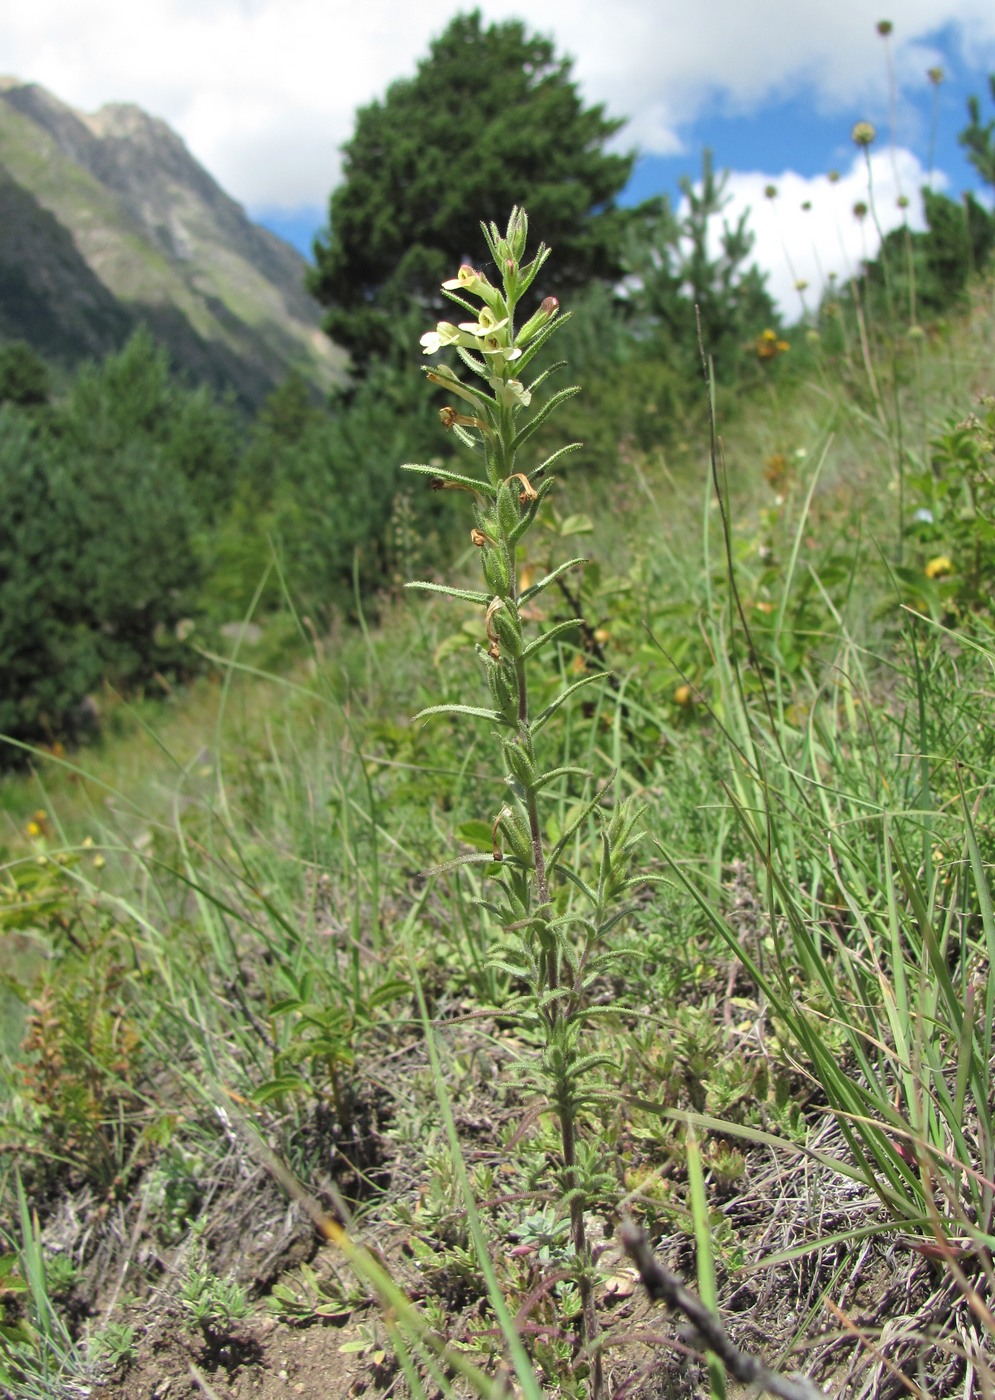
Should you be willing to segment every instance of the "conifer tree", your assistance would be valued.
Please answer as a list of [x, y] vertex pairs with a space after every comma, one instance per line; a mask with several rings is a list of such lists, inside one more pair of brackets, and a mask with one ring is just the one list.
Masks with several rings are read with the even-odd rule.
[[351, 351], [357, 369], [407, 343], [398, 320], [411, 316], [415, 325], [442, 314], [444, 302], [428, 304], [425, 293], [469, 257], [478, 244], [480, 221], [504, 218], [510, 205], [525, 205], [537, 237], [557, 247], [556, 269], [539, 290], [540, 296], [620, 275], [623, 234], [639, 212], [617, 208], [616, 198], [629, 179], [635, 156], [607, 152], [605, 146], [624, 123], [607, 116], [601, 106], [585, 107], [571, 76], [571, 61], [557, 56], [551, 39], [531, 34], [517, 19], [484, 27], [479, 11], [455, 18], [422, 61], [414, 78], [393, 83], [384, 98], [358, 111], [354, 134], [344, 149], [343, 181], [330, 198], [330, 233], [315, 243], [316, 266], [310, 289], [329, 309], [325, 327], [331, 337]]

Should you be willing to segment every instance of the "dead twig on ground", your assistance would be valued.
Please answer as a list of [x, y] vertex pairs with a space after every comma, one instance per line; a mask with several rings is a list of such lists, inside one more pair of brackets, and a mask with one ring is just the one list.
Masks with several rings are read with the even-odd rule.
[[789, 1379], [769, 1370], [764, 1364], [735, 1346], [718, 1320], [695, 1295], [685, 1288], [679, 1277], [668, 1270], [655, 1258], [643, 1231], [632, 1222], [624, 1222], [619, 1233], [622, 1244], [638, 1270], [642, 1282], [651, 1298], [665, 1302], [685, 1315], [693, 1325], [705, 1348], [715, 1354], [731, 1374], [744, 1384], [756, 1385], [783, 1400], [828, 1400], [825, 1392], [803, 1377]]

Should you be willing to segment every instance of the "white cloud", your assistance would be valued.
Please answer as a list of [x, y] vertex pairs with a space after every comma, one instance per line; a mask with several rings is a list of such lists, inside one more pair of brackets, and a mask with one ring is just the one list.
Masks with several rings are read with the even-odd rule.
[[[4, 22], [5, 64], [13, 75], [42, 83], [64, 100], [89, 111], [107, 101], [132, 100], [169, 121], [227, 190], [249, 205], [322, 205], [338, 173], [338, 148], [352, 130], [355, 108], [382, 94], [390, 81], [409, 74], [458, 9], [471, 9], [472, 0], [433, 0], [419, 6], [401, 0], [177, 0], [33, 0], [11, 9]], [[863, 0], [702, 0], [691, 6], [675, 0], [529, 0], [527, 27], [553, 36], [559, 52], [572, 56], [586, 100], [605, 102], [611, 113], [631, 117], [625, 139], [657, 154], [680, 150], [680, 132], [711, 106], [724, 112], [751, 111], [766, 100], [800, 95], [817, 109], [851, 115], [882, 87], [883, 53]], [[948, 24], [957, 25], [966, 62], [982, 74], [995, 64], [995, 9], [990, 0], [901, 0], [893, 39], [896, 72], [920, 74], [933, 55], [928, 36]], [[513, 0], [481, 0], [486, 19], [501, 19], [526, 10]]]
[[[762, 173], [734, 173], [726, 186], [730, 201], [721, 218], [733, 226], [744, 209], [750, 209], [748, 226], [756, 236], [752, 258], [768, 275], [768, 289], [788, 321], [800, 319], [806, 306], [815, 309], [833, 273], [841, 281], [857, 273], [863, 260], [875, 257], [880, 245], [878, 230], [886, 234], [906, 220], [913, 231], [925, 228], [920, 192], [928, 177], [915, 154], [899, 148], [892, 153], [881, 151], [871, 156], [871, 181], [869, 186], [867, 165], [862, 155], [833, 183], [827, 174], [807, 179], [789, 170], [774, 176]], [[853, 212], [858, 202], [868, 206], [868, 215], [859, 220]], [[778, 193], [772, 201], [764, 192], [772, 185]], [[802, 295], [795, 286], [800, 280], [808, 284]], [[934, 177], [934, 188], [941, 189], [946, 181]], [[899, 206], [900, 197], [910, 201], [906, 210]]]

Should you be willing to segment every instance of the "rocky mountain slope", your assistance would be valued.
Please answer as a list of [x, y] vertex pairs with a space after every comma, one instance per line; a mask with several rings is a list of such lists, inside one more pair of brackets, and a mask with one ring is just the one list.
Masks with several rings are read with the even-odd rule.
[[0, 77], [0, 340], [24, 339], [48, 358], [67, 366], [119, 347], [138, 323], [145, 322], [192, 378], [233, 390], [246, 404], [254, 404], [294, 367], [323, 391], [343, 375], [344, 356], [320, 331], [320, 310], [303, 289], [306, 262], [288, 244], [256, 225], [195, 160], [170, 126], [130, 104], [111, 104], [90, 115], [74, 110], [37, 85]]

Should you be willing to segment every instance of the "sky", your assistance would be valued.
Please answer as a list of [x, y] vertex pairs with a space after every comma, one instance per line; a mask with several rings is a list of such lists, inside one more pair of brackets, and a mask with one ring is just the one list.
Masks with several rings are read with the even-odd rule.
[[[927, 182], [954, 197], [979, 184], [955, 138], [966, 122], [967, 95], [980, 96], [985, 121], [995, 115], [986, 76], [995, 70], [995, 2], [986, 0], [882, 0], [879, 14], [860, 0], [643, 0], [478, 0], [485, 19], [524, 18], [529, 29], [552, 37], [558, 53], [570, 58], [583, 99], [627, 120], [617, 147], [640, 153], [625, 202], [665, 192], [679, 202], [678, 180], [699, 173], [703, 147], [712, 149], [717, 168], [729, 170], [727, 219], [750, 207], [756, 258], [788, 320], [802, 311], [796, 281], [808, 281], [810, 301], [831, 271], [844, 277], [877, 247], [873, 221], [853, 218], [853, 203], [868, 198], [868, 163], [849, 138], [854, 122], [867, 119], [877, 127], [870, 172], [877, 223], [886, 230], [902, 220], [897, 198], [906, 196], [912, 226], [922, 225], [918, 189]], [[474, 7], [468, 0], [173, 0], [35, 0], [11, 9], [4, 20], [0, 72], [45, 86], [63, 101], [89, 112], [110, 101], [133, 101], [175, 128], [194, 155], [251, 216], [309, 253], [312, 236], [326, 223], [328, 195], [340, 176], [339, 149], [352, 133], [356, 108], [382, 96], [393, 80], [408, 77], [455, 14]], [[891, 20], [893, 31], [886, 41], [877, 33], [877, 20]], [[935, 66], [944, 73], [937, 86], [926, 75]]]

